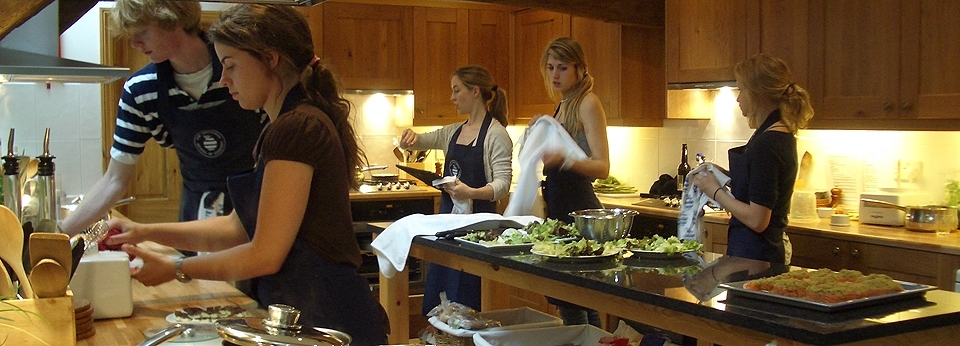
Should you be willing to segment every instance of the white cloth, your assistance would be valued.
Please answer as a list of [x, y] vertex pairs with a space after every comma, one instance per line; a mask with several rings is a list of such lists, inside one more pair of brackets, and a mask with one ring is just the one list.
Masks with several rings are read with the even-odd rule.
[[198, 208], [197, 219], [200, 220], [211, 218], [224, 215], [224, 209], [223, 205], [225, 196], [222, 192], [207, 191], [202, 194]]
[[526, 130], [520, 141], [521, 147], [518, 156], [520, 171], [516, 186], [511, 194], [509, 203], [503, 214], [508, 216], [517, 215], [530, 215], [540, 185], [541, 165], [543, 154], [547, 152], [558, 152], [562, 154], [566, 163], [589, 158], [557, 120], [549, 116], [541, 116], [533, 125]]
[[[453, 204], [451, 214], [472, 214], [472, 206], [473, 202], [469, 199], [459, 199], [451, 197]], [[456, 182], [457, 178], [453, 176], [447, 176], [440, 179], [437, 179], [432, 182], [432, 185], [441, 189], [443, 185]]]
[[381, 273], [388, 278], [392, 277], [399, 271], [404, 269], [409, 252], [413, 237], [417, 236], [428, 235], [432, 236], [439, 232], [451, 230], [466, 230], [470, 229], [481, 230], [510, 227], [520, 228], [534, 221], [543, 221], [537, 216], [516, 216], [508, 217], [493, 213], [462, 214], [437, 214], [431, 215], [415, 214], [404, 217], [394, 222], [378, 235], [371, 245], [378, 259], [379, 268]]
[[[704, 192], [694, 185], [690, 183], [690, 179], [696, 174], [705, 171], [714, 175], [719, 182], [721, 186], [724, 186], [732, 179], [711, 163], [706, 163], [695, 168], [686, 175], [684, 182], [681, 200], [682, 200], [678, 221], [678, 238], [685, 240], [693, 239], [703, 243], [701, 214], [703, 214], [703, 207], [707, 202], [711, 201], [718, 204], [712, 197], [713, 191]], [[731, 193], [726, 188], [722, 188], [716, 193]]]

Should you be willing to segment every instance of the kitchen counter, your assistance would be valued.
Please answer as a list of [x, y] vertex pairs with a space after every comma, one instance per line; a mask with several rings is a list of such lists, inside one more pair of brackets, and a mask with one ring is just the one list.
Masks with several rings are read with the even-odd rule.
[[[893, 227], [863, 224], [852, 220], [850, 226], [831, 226], [828, 219], [820, 219], [819, 223], [792, 223], [788, 225], [787, 233], [815, 235], [843, 240], [849, 240], [878, 245], [882, 245], [954, 255], [960, 255], [960, 231], [956, 231], [946, 236], [938, 236], [933, 233], [928, 233], [908, 231], [903, 227]], [[644, 214], [674, 218], [678, 218], [679, 209], [658, 208], [632, 205], [641, 201], [640, 197], [621, 198], [599, 197], [602, 204], [608, 208], [617, 207], [636, 210]], [[718, 213], [709, 213], [704, 216], [704, 222], [727, 225], [730, 216], [722, 211]]]
[[[660, 271], [665, 265], [659, 264], [652, 268], [641, 263], [629, 261], [570, 265], [544, 261], [541, 256], [526, 254], [498, 255], [463, 247], [457, 242], [425, 236], [415, 237], [410, 252], [412, 256], [457, 269], [523, 289], [533, 291], [659, 328], [694, 337], [699, 340], [729, 345], [764, 345], [775, 339], [786, 339], [802, 344], [898, 345], [907, 344], [936, 344], [955, 337], [960, 331], [960, 294], [941, 290], [927, 291], [923, 299], [913, 299], [854, 309], [843, 312], [824, 313], [755, 300], [729, 299], [726, 290], [701, 302], [685, 288], [682, 271]], [[388, 283], [386, 292], [381, 286], [381, 300], [393, 323], [406, 323], [401, 317], [408, 315], [408, 305], [401, 299], [405, 285], [394, 284], [406, 280], [404, 271], [390, 279], [380, 278]], [[392, 343], [406, 340], [405, 329], [394, 326], [400, 332], [389, 335]], [[702, 258], [708, 264], [724, 256], [707, 252]], [[485, 286], [483, 291], [484, 306], [488, 306], [492, 293]], [[382, 230], [390, 223], [375, 223], [370, 226]]]
[[370, 201], [385, 200], [408, 199], [435, 198], [439, 198], [441, 194], [439, 190], [427, 187], [424, 187], [415, 191], [391, 191], [368, 193], [362, 193], [358, 191], [351, 191], [349, 195], [351, 201]]
[[[231, 305], [243, 307], [249, 311], [257, 309], [257, 303], [225, 281], [194, 280], [186, 284], [174, 280], [157, 286], [147, 287], [131, 278], [133, 305], [133, 314], [125, 318], [103, 319], [94, 321], [96, 335], [77, 342], [77, 346], [126, 346], [140, 344], [145, 338], [144, 331], [153, 326], [169, 324], [166, 320], [166, 316], [175, 311], [189, 306], [202, 307]], [[176, 254], [175, 249], [149, 243], [139, 245], [170, 254]], [[211, 344], [220, 345], [219, 340]]]

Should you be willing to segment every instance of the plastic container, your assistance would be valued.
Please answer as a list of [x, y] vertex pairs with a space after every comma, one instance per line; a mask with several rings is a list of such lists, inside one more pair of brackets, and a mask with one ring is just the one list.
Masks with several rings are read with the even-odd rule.
[[485, 318], [495, 320], [501, 322], [501, 326], [478, 330], [454, 329], [445, 323], [440, 321], [437, 317], [429, 317], [428, 322], [436, 328], [441, 331], [452, 336], [468, 338], [481, 331], [496, 331], [539, 328], [545, 327], [562, 326], [563, 322], [560, 318], [535, 310], [525, 307], [520, 308], [497, 310], [486, 312], [482, 312], [478, 315]]
[[816, 198], [814, 192], [810, 191], [794, 191], [791, 201], [789, 217], [789, 220], [793, 222], [819, 222], [819, 218], [816, 207]]
[[590, 325], [578, 325], [574, 326], [563, 326], [532, 329], [489, 331], [482, 331], [473, 335], [473, 343], [478, 346], [518, 346], [541, 345], [565, 345], [569, 344], [580, 345], [597, 345], [600, 339], [612, 335], [612, 334]]

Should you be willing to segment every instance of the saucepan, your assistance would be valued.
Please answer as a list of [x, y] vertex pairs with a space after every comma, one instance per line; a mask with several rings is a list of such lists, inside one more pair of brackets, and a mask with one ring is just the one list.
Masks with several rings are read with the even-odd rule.
[[905, 212], [905, 217], [904, 224], [908, 230], [920, 232], [935, 232], [939, 234], [947, 234], [958, 228], [958, 213], [957, 208], [950, 206], [937, 205], [915, 206], [901, 206], [896, 204], [878, 200], [870, 199], [861, 199], [863, 205], [867, 206], [898, 209]]

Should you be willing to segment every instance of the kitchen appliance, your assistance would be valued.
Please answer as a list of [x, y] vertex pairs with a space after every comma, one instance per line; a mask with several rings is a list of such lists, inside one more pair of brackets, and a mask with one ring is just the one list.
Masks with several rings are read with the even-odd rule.
[[374, 193], [383, 193], [409, 191], [421, 191], [426, 189], [418, 185], [416, 181], [407, 179], [402, 179], [395, 177], [384, 179], [379, 179], [375, 178], [371, 179], [365, 179], [361, 180], [361, 184], [358, 191], [365, 194]]
[[[859, 223], [890, 226], [904, 226], [905, 216], [904, 211], [887, 207], [866, 205], [862, 200], [859, 207]], [[909, 192], [894, 192], [880, 191], [882, 192], [864, 193], [860, 195], [861, 200], [866, 199], [877, 200], [890, 203], [897, 205], [921, 205], [926, 203], [926, 195]]]
[[[379, 266], [377, 258], [370, 245], [373, 240], [373, 231], [369, 229], [368, 223], [373, 222], [394, 221], [412, 214], [434, 214], [434, 201], [433, 197], [409, 199], [384, 197], [386, 198], [375, 200], [351, 201], [351, 210], [354, 223], [354, 231], [361, 250], [362, 262], [358, 271], [362, 277], [366, 278], [371, 287], [378, 288], [379, 280]], [[409, 272], [410, 294], [422, 293], [426, 270], [426, 265], [422, 260], [411, 257], [406, 261]], [[385, 195], [389, 197], [389, 192], [379, 192]]]
[[93, 308], [93, 318], [98, 319], [126, 317], [131, 315], [133, 311], [131, 279], [130, 274], [130, 261], [128, 256], [125, 252], [117, 251], [102, 251], [82, 257], [75, 274], [70, 281], [70, 287], [75, 297], [87, 299]]

